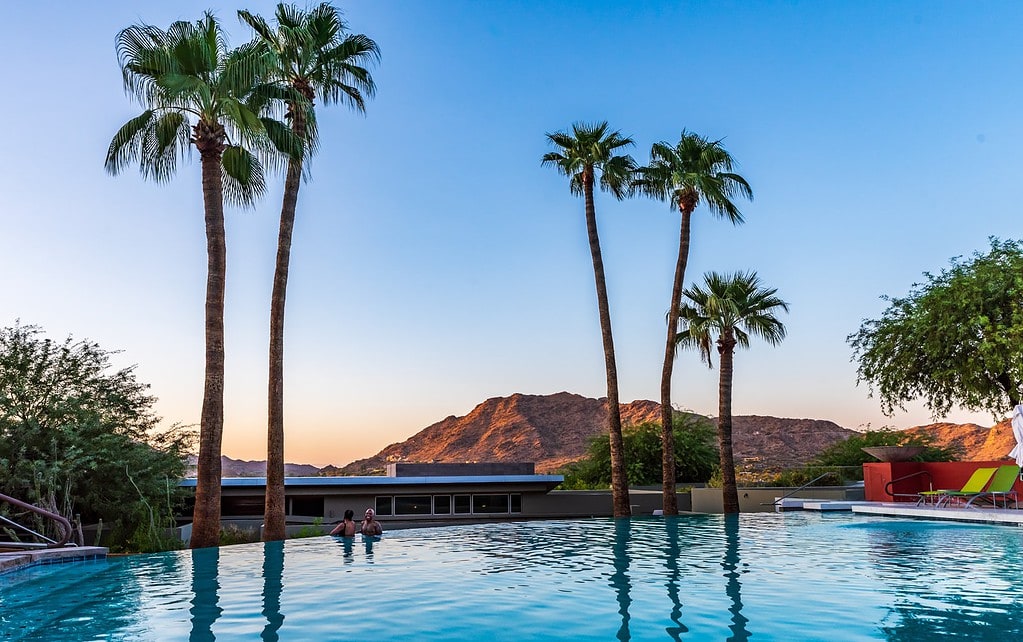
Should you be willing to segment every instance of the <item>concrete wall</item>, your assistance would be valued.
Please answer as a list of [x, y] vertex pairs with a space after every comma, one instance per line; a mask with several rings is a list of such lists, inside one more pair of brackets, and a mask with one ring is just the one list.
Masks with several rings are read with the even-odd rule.
[[[777, 487], [759, 487], [755, 488], [738, 488], [740, 511], [744, 513], [761, 512], [775, 512], [774, 501], [792, 492], [795, 488]], [[829, 500], [863, 500], [863, 489], [846, 487], [809, 487], [796, 492], [793, 497]], [[692, 493], [692, 511], [700, 513], [723, 513], [722, 492], [720, 488], [693, 488]]]

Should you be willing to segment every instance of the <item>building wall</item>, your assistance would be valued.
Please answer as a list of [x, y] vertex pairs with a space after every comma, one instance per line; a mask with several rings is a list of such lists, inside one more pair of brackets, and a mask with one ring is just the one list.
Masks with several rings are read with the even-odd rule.
[[[978, 467], [997, 467], [1015, 462], [1003, 460], [998, 461], [948, 462], [871, 462], [863, 465], [864, 475], [865, 496], [868, 501], [891, 502], [896, 501], [917, 502], [916, 493], [927, 490], [949, 489], [958, 491]], [[1014, 487], [1018, 494], [1023, 495], [1023, 484], [1018, 479]], [[895, 497], [886, 493], [886, 485], [893, 480], [897, 480], [890, 489]]]

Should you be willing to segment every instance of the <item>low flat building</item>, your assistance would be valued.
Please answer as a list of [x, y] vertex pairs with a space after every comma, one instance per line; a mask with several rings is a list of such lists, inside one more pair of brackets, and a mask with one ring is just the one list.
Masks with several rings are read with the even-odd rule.
[[[358, 521], [367, 508], [374, 508], [380, 522], [413, 526], [419, 523], [473, 521], [545, 516], [549, 510], [546, 495], [563, 481], [562, 475], [537, 475], [533, 463], [502, 463], [428, 464], [397, 463], [388, 465], [386, 476], [285, 477], [286, 514], [289, 525], [296, 528], [313, 523], [318, 517], [324, 525], [339, 521], [347, 508], [353, 510]], [[245, 528], [258, 528], [264, 515], [265, 478], [222, 478], [222, 522]], [[181, 481], [183, 487], [196, 487], [195, 478]]]

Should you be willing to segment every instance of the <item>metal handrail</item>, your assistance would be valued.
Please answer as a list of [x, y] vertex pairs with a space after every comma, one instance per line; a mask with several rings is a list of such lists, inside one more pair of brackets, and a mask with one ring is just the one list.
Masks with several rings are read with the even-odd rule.
[[73, 530], [70, 521], [58, 514], [46, 510], [0, 493], [0, 502], [6, 502], [12, 505], [39, 515], [55, 522], [63, 533], [59, 541], [54, 540], [10, 519], [0, 516], [2, 520], [20, 528], [46, 541], [46, 548], [61, 547], [67, 545], [72, 536]]
[[920, 497], [915, 493], [892, 493], [891, 488], [895, 483], [920, 475], [926, 475], [928, 478], [928, 488], [933, 490], [933, 477], [929, 471], [925, 470], [922, 470], [888, 481], [885, 486], [885, 493], [892, 498], [901, 497]]
[[786, 499], [793, 496], [796, 493], [806, 488], [811, 486], [816, 482], [830, 475], [837, 475], [837, 473], [833, 471], [828, 471], [823, 473], [812, 480], [781, 497], [776, 499], [772, 502], [764, 502], [760, 503], [761, 506], [772, 505], [777, 506]]

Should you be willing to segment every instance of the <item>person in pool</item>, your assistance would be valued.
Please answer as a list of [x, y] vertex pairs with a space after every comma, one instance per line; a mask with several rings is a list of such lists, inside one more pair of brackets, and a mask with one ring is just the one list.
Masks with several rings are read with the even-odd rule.
[[338, 535], [344, 537], [354, 537], [356, 530], [356, 525], [354, 521], [354, 514], [353, 510], [349, 509], [344, 512], [343, 520], [330, 532], [330, 535]]
[[375, 520], [375, 513], [372, 508], [368, 508], [365, 513], [365, 517], [361, 525], [361, 531], [364, 536], [380, 536], [382, 533], [382, 528], [380, 523]]

